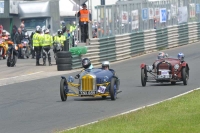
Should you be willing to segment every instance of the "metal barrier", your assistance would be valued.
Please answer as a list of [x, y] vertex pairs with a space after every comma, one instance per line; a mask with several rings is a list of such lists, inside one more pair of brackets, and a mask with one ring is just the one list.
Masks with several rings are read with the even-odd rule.
[[103, 38], [129, 33], [135, 33], [141, 31], [156, 29], [161, 29], [165, 28], [169, 26], [173, 26], [185, 23], [194, 22], [200, 22], [200, 0], [168, 0], [144, 2], [138, 2], [138, 0], [133, 0], [131, 1], [127, 1], [119, 2], [114, 5], [96, 6], [93, 13], [96, 18], [93, 18], [94, 21], [93, 26], [94, 29], [95, 25], [98, 30], [98, 38]]
[[182, 45], [186, 45], [190, 43], [197, 42], [200, 38], [200, 23], [195, 22], [182, 25], [177, 25], [171, 26], [157, 30], [153, 29], [154, 30], [148, 30], [141, 32], [126, 34], [122, 35], [118, 35], [114, 37], [110, 37], [99, 39], [100, 38], [90, 39], [90, 45], [86, 47], [88, 48], [88, 53], [84, 55], [72, 57], [73, 63], [72, 67], [73, 69], [82, 67], [81, 66], [81, 58], [88, 57], [94, 65], [100, 64], [101, 62], [106, 60], [112, 62], [122, 60], [148, 52], [161, 49], [164, 48], [168, 48], [177, 47]]

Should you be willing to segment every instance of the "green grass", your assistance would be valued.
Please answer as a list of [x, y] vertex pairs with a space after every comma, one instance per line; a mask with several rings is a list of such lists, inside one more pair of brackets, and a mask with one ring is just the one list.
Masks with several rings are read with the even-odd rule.
[[196, 90], [186, 95], [179, 97], [175, 99], [164, 102], [154, 106], [149, 107], [124, 115], [103, 120], [97, 123], [93, 124], [83, 127], [76, 128], [76, 129], [63, 132], [61, 133], [200, 133], [200, 91]]

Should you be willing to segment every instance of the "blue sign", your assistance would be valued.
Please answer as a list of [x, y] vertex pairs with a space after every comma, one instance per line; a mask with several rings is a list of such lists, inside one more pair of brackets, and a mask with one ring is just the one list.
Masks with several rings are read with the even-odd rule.
[[4, 13], [4, 0], [2, 3], [0, 0], [0, 13]]
[[166, 9], [162, 9], [160, 10], [161, 14], [161, 20], [160, 21], [162, 22], [166, 22], [167, 18], [167, 14]]
[[196, 13], [200, 13], [200, 4], [196, 4]]
[[148, 18], [148, 9], [147, 8], [143, 8], [142, 11], [142, 18], [143, 20], [147, 20]]

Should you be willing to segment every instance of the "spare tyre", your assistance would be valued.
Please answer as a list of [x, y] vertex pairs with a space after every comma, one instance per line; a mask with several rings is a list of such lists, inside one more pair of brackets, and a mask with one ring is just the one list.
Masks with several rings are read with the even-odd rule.
[[68, 58], [70, 57], [66, 58], [57, 58], [56, 63], [57, 64], [72, 64], [72, 58]]
[[57, 66], [57, 70], [60, 71], [72, 70], [72, 65], [70, 64], [58, 64]]
[[70, 56], [70, 59], [72, 55], [71, 54], [69, 51], [59, 51], [61, 52], [57, 52], [56, 56], [57, 54], [57, 58], [69, 58]]

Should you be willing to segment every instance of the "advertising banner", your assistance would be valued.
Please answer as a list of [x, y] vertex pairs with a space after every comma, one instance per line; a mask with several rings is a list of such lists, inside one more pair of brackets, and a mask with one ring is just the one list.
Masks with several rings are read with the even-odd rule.
[[148, 9], [147, 8], [143, 8], [142, 11], [142, 18], [143, 20], [147, 20], [148, 18]]
[[183, 7], [179, 7], [178, 10], [178, 22], [181, 23], [187, 22], [188, 18], [188, 14], [187, 7], [185, 6]]
[[132, 30], [138, 29], [139, 27], [139, 19], [138, 10], [133, 10], [131, 13], [132, 26]]
[[194, 18], [195, 16], [195, 4], [193, 3], [191, 4], [189, 4], [189, 6], [190, 18]]
[[160, 21], [161, 23], [166, 22], [167, 18], [167, 13], [166, 8], [161, 8], [160, 11]]
[[153, 8], [149, 8], [149, 19], [153, 19], [154, 17], [154, 9]]
[[199, 14], [200, 12], [200, 4], [196, 4], [196, 13]]
[[122, 11], [122, 18], [121, 16], [122, 20], [122, 23], [128, 23], [128, 12], [126, 11]]
[[0, 13], [4, 13], [4, 1], [0, 1]]

